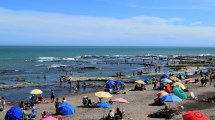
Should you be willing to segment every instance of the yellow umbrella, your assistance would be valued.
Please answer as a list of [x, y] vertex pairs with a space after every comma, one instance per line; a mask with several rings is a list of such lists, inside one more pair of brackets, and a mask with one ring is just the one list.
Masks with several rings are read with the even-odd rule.
[[36, 95], [44, 93], [41, 91], [43, 90], [38, 89], [34, 89], [30, 91], [30, 94], [35, 94]]
[[134, 82], [137, 82], [135, 83], [142, 84], [147, 84], [145, 82], [141, 80], [138, 80]]
[[172, 76], [171, 75], [170, 80], [177, 82], [181, 80], [177, 78], [178, 77]]
[[96, 92], [95, 95], [96, 96], [100, 98], [108, 98], [112, 97], [112, 94], [111, 94], [107, 92]]
[[179, 82], [175, 82], [175, 84], [174, 82], [172, 86], [181, 88], [182, 89], [186, 89], [186, 88], [183, 84]]

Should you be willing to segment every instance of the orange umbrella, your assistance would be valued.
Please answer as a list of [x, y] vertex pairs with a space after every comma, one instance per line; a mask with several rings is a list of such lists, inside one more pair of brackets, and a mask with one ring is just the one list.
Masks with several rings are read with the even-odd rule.
[[161, 91], [157, 93], [157, 97], [160, 98], [164, 97], [163, 96], [168, 94], [168, 93], [164, 91]]

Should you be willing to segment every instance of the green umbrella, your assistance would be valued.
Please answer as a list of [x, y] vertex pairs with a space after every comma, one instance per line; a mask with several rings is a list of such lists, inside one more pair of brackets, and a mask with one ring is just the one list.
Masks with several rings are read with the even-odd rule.
[[173, 92], [175, 95], [182, 99], [187, 99], [187, 96], [185, 92], [179, 88], [178, 87], [174, 87]]

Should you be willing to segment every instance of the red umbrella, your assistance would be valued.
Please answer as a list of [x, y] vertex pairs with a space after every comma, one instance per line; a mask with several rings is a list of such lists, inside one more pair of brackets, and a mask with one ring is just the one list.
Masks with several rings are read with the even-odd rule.
[[209, 118], [203, 113], [199, 111], [189, 111], [183, 114], [183, 120], [209, 120]]

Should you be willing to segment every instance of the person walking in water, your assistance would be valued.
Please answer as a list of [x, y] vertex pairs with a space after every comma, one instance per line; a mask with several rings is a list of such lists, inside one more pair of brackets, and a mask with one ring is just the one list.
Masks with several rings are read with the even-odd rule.
[[54, 95], [54, 91], [55, 90], [51, 89], [51, 101], [53, 104], [54, 101], [54, 97], [55, 99]]
[[71, 88], [72, 86], [72, 81], [70, 77], [68, 81], [68, 82], [70, 86]]
[[62, 86], [62, 82], [63, 82], [61, 78], [60, 80], [60, 86]]

